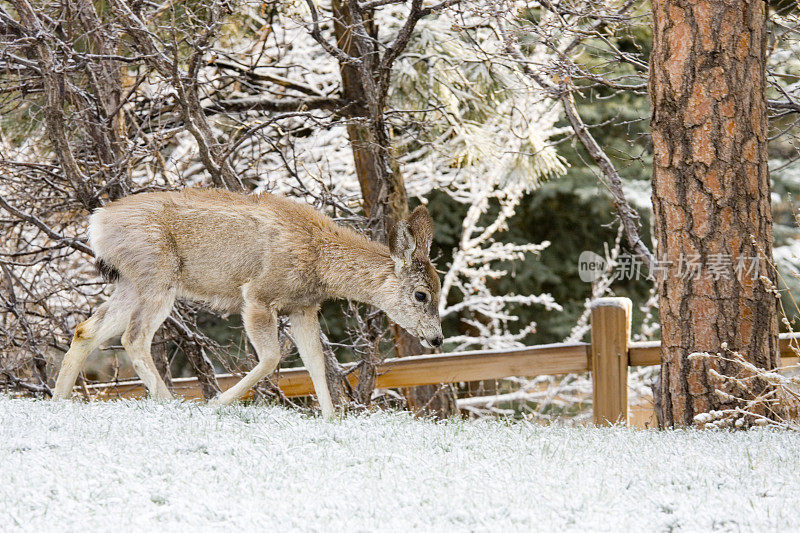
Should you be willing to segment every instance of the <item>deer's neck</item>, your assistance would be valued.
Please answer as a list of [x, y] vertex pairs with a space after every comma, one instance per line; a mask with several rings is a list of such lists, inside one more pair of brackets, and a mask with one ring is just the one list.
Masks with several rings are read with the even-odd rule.
[[386, 297], [397, 291], [397, 279], [394, 273], [394, 264], [387, 246], [370, 240], [346, 228], [338, 228], [336, 231], [325, 236], [319, 244], [319, 255], [318, 272], [329, 298], [345, 298], [373, 305], [380, 308], [385, 303]]

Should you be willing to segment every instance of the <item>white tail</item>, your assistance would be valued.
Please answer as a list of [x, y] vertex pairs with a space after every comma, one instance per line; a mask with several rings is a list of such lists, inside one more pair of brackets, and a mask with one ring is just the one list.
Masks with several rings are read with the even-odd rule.
[[440, 281], [428, 257], [433, 236], [432, 220], [425, 207], [419, 207], [392, 232], [390, 247], [371, 241], [349, 229], [336, 225], [330, 218], [304, 204], [269, 194], [250, 196], [218, 190], [186, 190], [181, 192], [147, 193], [124, 198], [96, 211], [90, 218], [89, 241], [96, 254], [98, 270], [116, 286], [113, 295], [86, 321], [78, 325], [57, 380], [53, 399], [69, 398], [80, 370], [94, 348], [122, 333], [122, 344], [150, 394], [162, 398], [172, 397], [155, 367], [149, 348], [154, 334], [171, 311], [176, 297], [202, 302], [220, 311], [241, 313], [246, 332], [257, 352], [259, 364], [236, 385], [214, 399], [224, 405], [242, 397], [249, 389], [275, 369], [279, 361], [277, 314], [288, 314], [300, 355], [312, 378], [323, 415], [329, 419], [335, 414], [327, 386], [317, 313], [321, 303], [327, 299], [346, 298], [371, 304], [383, 310], [391, 319], [430, 346], [441, 346], [442, 336], [438, 313]]

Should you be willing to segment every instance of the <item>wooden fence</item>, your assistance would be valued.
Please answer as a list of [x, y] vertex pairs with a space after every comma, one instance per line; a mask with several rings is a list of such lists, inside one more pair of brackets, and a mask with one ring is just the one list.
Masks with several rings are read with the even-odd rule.
[[[376, 388], [395, 388], [434, 384], [498, 379], [515, 376], [551, 375], [592, 372], [594, 421], [598, 424], [621, 422], [628, 423], [628, 371], [631, 366], [660, 365], [660, 342], [630, 342], [630, 331], [632, 303], [628, 298], [602, 298], [593, 302], [591, 310], [591, 343], [549, 344], [502, 351], [475, 351], [428, 355], [387, 360], [379, 366]], [[276, 382], [283, 393], [288, 397], [313, 395], [313, 385], [305, 368], [279, 369]], [[141, 380], [96, 384], [88, 387], [90, 393], [101, 398], [127, 398], [144, 396], [146, 392]], [[188, 399], [202, 399], [202, 393], [197, 378], [178, 378], [173, 380], [175, 394]], [[791, 346], [800, 346], [800, 334], [789, 335], [783, 334], [780, 340], [781, 365], [798, 364], [798, 359]], [[216, 376], [222, 390], [230, 388], [241, 379], [239, 375], [224, 374]], [[348, 376], [353, 385], [358, 377], [353, 373]]]

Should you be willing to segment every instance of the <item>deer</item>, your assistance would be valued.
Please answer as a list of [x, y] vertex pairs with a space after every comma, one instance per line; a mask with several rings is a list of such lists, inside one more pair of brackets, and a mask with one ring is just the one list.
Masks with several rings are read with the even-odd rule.
[[429, 256], [435, 228], [427, 207], [419, 206], [390, 231], [388, 246], [339, 224], [310, 205], [273, 193], [247, 194], [218, 189], [185, 189], [181, 191], [141, 193], [118, 199], [94, 211], [89, 217], [88, 242], [95, 255], [95, 267], [115, 289], [88, 319], [77, 325], [70, 347], [63, 359], [52, 396], [56, 400], [70, 399], [77, 377], [90, 354], [103, 343], [120, 335], [122, 346], [151, 398], [168, 399], [173, 397], [156, 368], [151, 352], [152, 337], [170, 314], [176, 298], [196, 302], [222, 313], [241, 313], [245, 332], [256, 352], [257, 364], [236, 384], [209, 401], [224, 406], [242, 398], [252, 387], [275, 370], [279, 363], [278, 316], [288, 316], [294, 342], [311, 379], [323, 417], [332, 420], [336, 414], [325, 376], [325, 365], [318, 314], [322, 302], [332, 299], [348, 299], [376, 307], [430, 349], [443, 345], [443, 338], [439, 314], [440, 280]]

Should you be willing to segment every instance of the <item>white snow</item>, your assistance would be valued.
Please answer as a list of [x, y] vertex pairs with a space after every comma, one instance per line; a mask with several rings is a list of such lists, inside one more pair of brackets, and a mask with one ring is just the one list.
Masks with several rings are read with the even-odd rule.
[[0, 528], [4, 531], [127, 531], [270, 530], [363, 531], [368, 530], [509, 531], [735, 530], [800, 529], [800, 434], [760, 429], [746, 432], [648, 431], [619, 428], [545, 427], [516, 422], [419, 421], [399, 412], [352, 415], [331, 424], [281, 408], [258, 406], [213, 407], [181, 402], [129, 401], [83, 404], [11, 399], [0, 394]]

